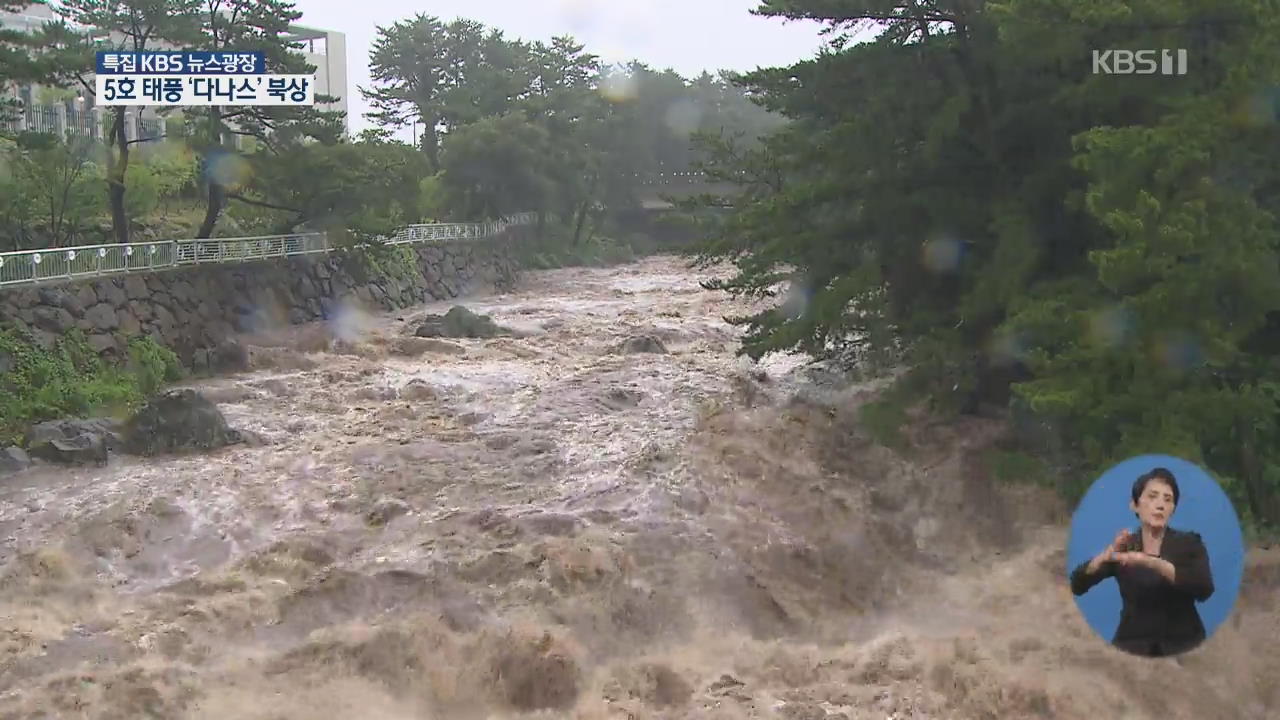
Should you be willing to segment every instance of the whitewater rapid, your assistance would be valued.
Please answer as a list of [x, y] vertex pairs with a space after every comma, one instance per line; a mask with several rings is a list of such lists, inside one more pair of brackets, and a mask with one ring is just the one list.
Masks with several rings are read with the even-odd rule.
[[[1042, 489], [995, 484], [981, 460], [1001, 428], [990, 420], [913, 424], [908, 458], [876, 445], [860, 427], [857, 410], [878, 384], [834, 385], [790, 355], [756, 364], [735, 355], [737, 331], [723, 320], [751, 308], [698, 285], [703, 275], [670, 257], [618, 267], [526, 273], [517, 291], [457, 301], [516, 331], [512, 337], [449, 340], [412, 338], [417, 320], [454, 302], [381, 315], [349, 307], [339, 322], [285, 329], [250, 338], [253, 371], [191, 384], [220, 405], [233, 427], [256, 431], [266, 442], [195, 456], [149, 459], [115, 457], [106, 468], [37, 468], [0, 484], [0, 720], [48, 718], [338, 719], [621, 718], [1260, 718], [1280, 716], [1280, 618], [1275, 601], [1280, 565], [1273, 551], [1255, 551], [1236, 615], [1203, 649], [1183, 659], [1157, 662], [1119, 655], [1092, 634], [1074, 608], [1063, 577], [1067, 509]], [[629, 353], [622, 345], [640, 335], [658, 339], [667, 352]]]

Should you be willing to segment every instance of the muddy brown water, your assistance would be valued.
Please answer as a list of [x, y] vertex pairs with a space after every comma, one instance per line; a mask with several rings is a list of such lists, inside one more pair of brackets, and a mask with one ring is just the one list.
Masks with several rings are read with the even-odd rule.
[[[0, 719], [73, 718], [307, 719], [712, 718], [1280, 718], [1279, 558], [1274, 550], [1254, 550], [1234, 617], [1200, 650], [1179, 660], [1150, 661], [1120, 655], [1096, 638], [1078, 614], [1062, 579], [1067, 510], [1035, 489], [995, 486], [975, 459], [1000, 429], [987, 422], [912, 427], [917, 451], [907, 460], [875, 445], [858, 426], [856, 410], [876, 386], [829, 387], [803, 371], [799, 357], [777, 357], [756, 366], [734, 356], [735, 333], [722, 319], [747, 308], [698, 286], [699, 276], [674, 259], [657, 258], [618, 268], [529, 273], [516, 293], [467, 299], [468, 306], [520, 331], [519, 337], [447, 341], [406, 338], [415, 317], [445, 305], [377, 317], [352, 310], [338, 322], [254, 338], [254, 372], [199, 383], [236, 426], [260, 432], [268, 444], [167, 459], [115, 458], [107, 468], [34, 471], [7, 479], [0, 492]], [[641, 334], [658, 338], [668, 353], [619, 353], [622, 343]]]

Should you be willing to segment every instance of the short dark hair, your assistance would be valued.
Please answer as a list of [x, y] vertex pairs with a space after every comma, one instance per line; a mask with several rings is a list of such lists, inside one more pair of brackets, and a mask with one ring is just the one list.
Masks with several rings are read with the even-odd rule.
[[1148, 483], [1154, 480], [1159, 480], [1169, 485], [1172, 491], [1174, 505], [1177, 506], [1180, 496], [1179, 486], [1172, 472], [1162, 467], [1157, 467], [1137, 478], [1132, 487], [1132, 501], [1137, 504]]

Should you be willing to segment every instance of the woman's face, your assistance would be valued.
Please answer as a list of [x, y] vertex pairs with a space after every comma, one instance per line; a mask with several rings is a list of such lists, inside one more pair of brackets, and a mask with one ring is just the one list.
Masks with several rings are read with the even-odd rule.
[[1166, 526], [1175, 508], [1172, 487], [1162, 480], [1155, 479], [1148, 481], [1136, 504], [1131, 501], [1131, 508], [1139, 517], [1143, 525], [1154, 528], [1161, 528]]

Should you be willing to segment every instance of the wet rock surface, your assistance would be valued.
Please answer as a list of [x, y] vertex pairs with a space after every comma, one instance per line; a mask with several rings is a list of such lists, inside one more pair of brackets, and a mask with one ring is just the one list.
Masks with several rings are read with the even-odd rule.
[[214, 348], [210, 354], [210, 367], [213, 372], [223, 374], [247, 371], [251, 368], [250, 354], [248, 348], [238, 341], [234, 340], [226, 340]]
[[108, 461], [110, 452], [120, 449], [123, 443], [121, 423], [108, 419], [67, 419], [40, 423], [29, 430], [25, 439], [26, 449], [30, 456], [56, 463], [68, 465], [105, 465]]
[[147, 456], [162, 454], [213, 450], [242, 442], [244, 438], [229, 426], [225, 418], [216, 405], [193, 389], [166, 392], [150, 401], [127, 422], [124, 428], [124, 450], [131, 454]]
[[489, 316], [477, 314], [464, 306], [454, 306], [445, 315], [428, 315], [418, 322], [414, 331], [415, 337], [424, 338], [490, 338], [511, 334], [510, 330], [500, 326]]
[[631, 337], [619, 345], [616, 351], [621, 354], [667, 354], [668, 350], [662, 340], [655, 336], [646, 334]]
[[[654, 259], [622, 268], [531, 273], [518, 293], [468, 299], [468, 307], [503, 327], [544, 329], [538, 336], [450, 339], [461, 351], [402, 352], [395, 342], [447, 304], [400, 312], [405, 321], [370, 315], [345, 324], [298, 328], [248, 341], [251, 370], [194, 385], [222, 414], [201, 437], [257, 434], [267, 445], [236, 443], [218, 452], [115, 457], [106, 467], [38, 465], [0, 489], [0, 719], [165, 717], [196, 720], [411, 719], [729, 720], [765, 718], [1275, 718], [1278, 550], [1253, 551], [1236, 614], [1204, 647], [1179, 663], [1154, 663], [1112, 652], [1085, 624], [1064, 587], [1066, 527], [1053, 518], [1057, 500], [1032, 488], [992, 487], [974, 461], [1001, 430], [989, 420], [910, 429], [910, 457], [874, 445], [856, 418], [876, 386], [824, 381], [817, 389], [797, 358], [774, 357], [755, 367], [735, 357], [723, 317], [754, 310], [702, 289], [680, 260]], [[617, 354], [628, 338], [657, 337], [671, 353]], [[823, 401], [795, 401], [806, 387]]]
[[28, 453], [21, 448], [15, 447], [8, 447], [0, 450], [0, 475], [16, 473], [31, 467], [32, 461]]

